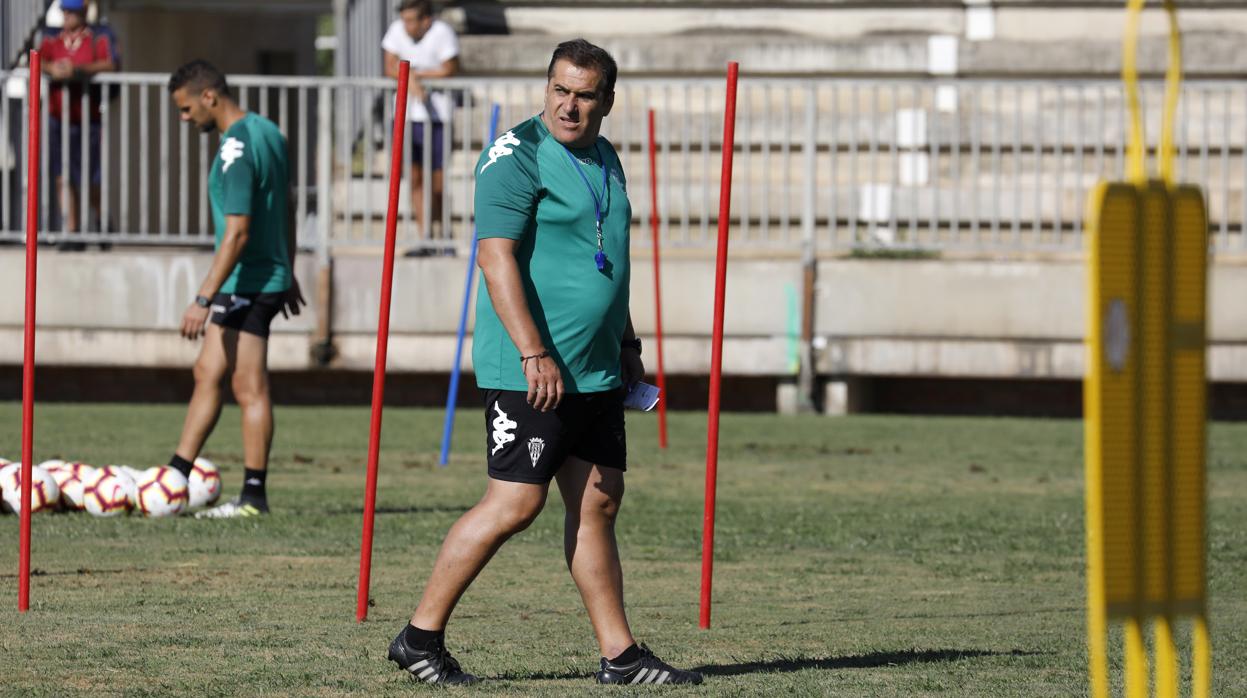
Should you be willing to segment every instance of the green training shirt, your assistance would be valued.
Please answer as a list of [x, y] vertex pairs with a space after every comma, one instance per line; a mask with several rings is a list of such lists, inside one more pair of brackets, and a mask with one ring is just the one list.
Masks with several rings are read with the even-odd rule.
[[215, 232], [215, 243], [218, 250], [225, 235], [227, 215], [250, 215], [248, 239], [237, 264], [220, 289], [220, 293], [267, 293], [282, 292], [290, 288], [292, 277], [287, 239], [289, 177], [286, 140], [274, 122], [253, 113], [248, 113], [224, 133], [209, 175], [209, 194]]
[[[479, 158], [476, 168], [475, 213], [478, 239], [501, 237], [520, 241], [516, 255], [529, 308], [546, 347], [561, 370], [566, 391], [576, 393], [600, 392], [620, 387], [620, 347], [628, 316], [630, 268], [629, 255], [629, 229], [631, 213], [622, 166], [612, 145], [600, 136], [594, 148], [568, 150], [551, 135], [538, 114], [499, 137]], [[506, 390], [527, 390], [518, 351], [494, 309], [486, 287], [478, 295], [473, 350], [475, 373], [479, 387]], [[608, 262], [601, 272], [594, 261], [597, 247], [594, 200], [590, 186], [603, 206], [603, 247]], [[603, 165], [609, 173], [605, 196], [602, 190]]]

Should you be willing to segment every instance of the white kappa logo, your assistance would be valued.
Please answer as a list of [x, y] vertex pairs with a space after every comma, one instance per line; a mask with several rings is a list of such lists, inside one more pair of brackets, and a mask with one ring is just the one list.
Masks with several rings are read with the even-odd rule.
[[518, 146], [522, 144], [518, 138], [514, 136], [513, 131], [508, 131], [493, 142], [494, 143], [488, 151], [489, 159], [481, 168], [478, 174], [484, 172], [486, 168], [498, 161], [499, 158], [512, 154], [513, 150], [510, 146]]
[[494, 446], [491, 451], [491, 456], [496, 454], [508, 444], [515, 440], [515, 435], [509, 432], [518, 426], [518, 423], [509, 419], [507, 414], [501, 410], [500, 406], [496, 400], [494, 410], [498, 416], [492, 421], [493, 430], [492, 435]]
[[228, 137], [222, 144], [220, 150], [220, 156], [224, 163], [222, 167], [222, 173], [224, 174], [234, 162], [242, 156], [245, 147], [243, 142], [233, 137]]
[[528, 444], [528, 448], [530, 459], [532, 463], [532, 467], [536, 467], [538, 462], [545, 447], [545, 443], [543, 439], [539, 437], [534, 437], [529, 439]]

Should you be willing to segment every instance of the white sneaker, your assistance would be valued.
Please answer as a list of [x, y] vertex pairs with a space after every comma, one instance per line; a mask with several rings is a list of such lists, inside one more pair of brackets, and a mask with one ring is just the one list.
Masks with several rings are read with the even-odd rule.
[[239, 499], [235, 499], [218, 506], [198, 512], [193, 517], [197, 519], [235, 518], [259, 516], [269, 513], [267, 504], [256, 504], [249, 502], [244, 502]]

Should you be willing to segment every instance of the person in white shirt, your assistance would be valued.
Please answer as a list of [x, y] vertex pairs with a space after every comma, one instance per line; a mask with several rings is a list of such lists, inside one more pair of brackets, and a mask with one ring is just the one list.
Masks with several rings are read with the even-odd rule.
[[431, 202], [428, 218], [430, 228], [439, 225], [442, 213], [444, 154], [444, 130], [451, 122], [453, 104], [449, 95], [444, 92], [426, 90], [422, 79], [451, 77], [459, 72], [459, 42], [454, 30], [446, 23], [435, 18], [431, 0], [402, 0], [396, 9], [400, 18], [391, 23], [382, 41], [385, 75], [397, 79], [400, 60], [410, 62], [407, 115], [412, 125], [408, 130], [411, 143], [411, 210], [416, 220], [420, 222], [425, 239], [432, 237], [424, 227], [425, 215], [423, 189], [425, 148], [430, 148], [430, 176]]

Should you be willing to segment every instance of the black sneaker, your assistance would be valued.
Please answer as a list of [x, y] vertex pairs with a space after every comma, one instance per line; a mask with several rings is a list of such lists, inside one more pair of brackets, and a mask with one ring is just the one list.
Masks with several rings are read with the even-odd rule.
[[431, 684], [470, 685], [480, 681], [476, 676], [463, 672], [458, 662], [454, 659], [440, 642], [434, 651], [414, 650], [407, 645], [404, 639], [406, 628], [403, 628], [389, 646], [388, 658], [398, 664], [400, 668], [410, 673], [413, 679]]
[[644, 645], [640, 645], [641, 657], [635, 662], [624, 665], [616, 665], [604, 658], [601, 659], [601, 669], [596, 675], [597, 683], [605, 684], [702, 684], [703, 678], [700, 673], [677, 669], [659, 659]]

